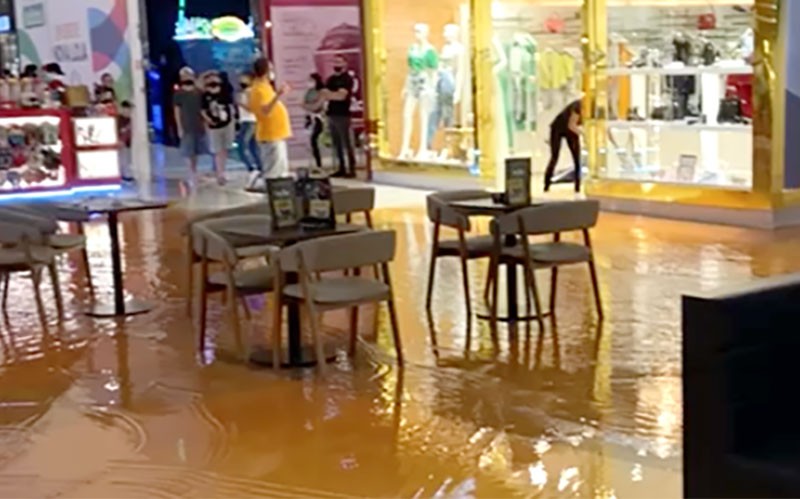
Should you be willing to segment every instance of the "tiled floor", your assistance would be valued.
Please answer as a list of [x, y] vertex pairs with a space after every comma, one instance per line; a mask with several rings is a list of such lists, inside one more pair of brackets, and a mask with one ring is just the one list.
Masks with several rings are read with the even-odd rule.
[[[47, 332], [38, 326], [27, 279], [13, 279], [7, 316], [0, 326], [0, 497], [324, 497], [333, 496], [502, 497], [521, 496], [678, 497], [681, 493], [681, 409], [679, 299], [681, 293], [798, 269], [798, 231], [765, 233], [605, 214], [594, 234], [607, 318], [602, 326], [596, 321], [584, 268], [564, 272], [556, 325], [548, 324], [544, 337], [527, 340], [524, 329], [512, 340], [504, 328], [501, 352], [493, 352], [487, 325], [474, 318], [472, 349], [465, 352], [466, 319], [457, 264], [440, 263], [433, 329], [425, 318], [424, 295], [430, 233], [422, 206], [424, 192], [380, 187], [376, 225], [397, 230], [400, 242], [394, 273], [402, 333], [408, 365], [404, 372], [396, 369], [384, 311], [366, 310], [359, 326], [367, 340], [353, 362], [342, 355], [329, 376], [323, 380], [310, 371], [273, 373], [241, 365], [225, 353], [230, 337], [218, 302], [212, 301], [212, 335], [217, 341], [208, 366], [198, 362], [192, 323], [185, 315], [184, 248], [179, 233], [188, 212], [247, 201], [236, 190], [208, 188], [164, 212], [125, 216], [123, 238], [128, 291], [158, 304], [151, 314], [122, 321], [95, 321], [81, 314], [89, 300], [75, 261], [63, 262], [63, 284], [68, 303], [66, 321], [57, 325], [53, 306]], [[100, 221], [88, 229], [93, 272], [102, 296], [109, 296], [111, 281], [107, 229]], [[268, 316], [263, 299], [251, 299], [256, 316], [248, 327], [252, 341], [259, 341], [267, 332]], [[486, 267], [473, 265], [470, 278], [476, 291], [484, 280]], [[342, 334], [340, 317], [332, 313], [326, 320], [330, 334]]]

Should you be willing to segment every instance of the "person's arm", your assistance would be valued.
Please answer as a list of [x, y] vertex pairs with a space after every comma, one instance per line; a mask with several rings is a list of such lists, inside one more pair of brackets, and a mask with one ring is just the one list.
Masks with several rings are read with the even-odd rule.
[[274, 95], [266, 104], [262, 105], [261, 110], [264, 115], [269, 115], [278, 103], [280, 100], [280, 98], [290, 90], [289, 84], [284, 84]]
[[578, 136], [580, 133], [580, 122], [581, 118], [580, 114], [580, 110], [573, 109], [570, 115], [568, 125], [569, 130]]
[[344, 101], [348, 99], [350, 92], [352, 88], [353, 84], [352, 78], [348, 75], [343, 85], [339, 88], [332, 88], [331, 89], [332, 85], [328, 84], [327, 88], [323, 90], [323, 94], [327, 100], [332, 101]]
[[181, 112], [181, 106], [180, 95], [175, 95], [173, 98], [173, 106], [177, 132], [179, 139], [183, 137], [184, 133]]

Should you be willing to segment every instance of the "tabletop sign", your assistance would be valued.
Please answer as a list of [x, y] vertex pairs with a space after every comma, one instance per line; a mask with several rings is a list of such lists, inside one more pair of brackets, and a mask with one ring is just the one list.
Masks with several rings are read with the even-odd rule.
[[531, 204], [531, 157], [515, 157], [505, 159], [505, 171], [506, 201], [508, 205], [515, 206], [523, 206]]
[[298, 181], [298, 185], [303, 206], [303, 215], [302, 224], [304, 228], [315, 229], [328, 229], [335, 228], [336, 223], [333, 202], [332, 186], [329, 178], [305, 178]]
[[297, 194], [294, 178], [277, 178], [267, 180], [267, 188], [273, 228], [277, 230], [282, 229], [294, 228], [299, 224], [301, 216], [298, 212], [297, 199]]

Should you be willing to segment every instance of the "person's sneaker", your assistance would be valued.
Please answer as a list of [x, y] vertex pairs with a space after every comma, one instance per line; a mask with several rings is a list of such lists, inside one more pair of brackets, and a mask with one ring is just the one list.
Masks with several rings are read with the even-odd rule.
[[251, 189], [256, 188], [258, 182], [261, 178], [262, 174], [258, 171], [254, 171], [250, 173], [246, 187], [246, 188]]

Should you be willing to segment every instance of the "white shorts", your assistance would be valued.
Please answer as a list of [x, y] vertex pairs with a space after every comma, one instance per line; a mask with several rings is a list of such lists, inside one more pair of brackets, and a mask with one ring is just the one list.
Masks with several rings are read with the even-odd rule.
[[286, 141], [274, 141], [272, 142], [259, 142], [259, 148], [263, 169], [263, 174], [265, 178], [278, 178], [288, 176], [289, 170], [288, 148]]

